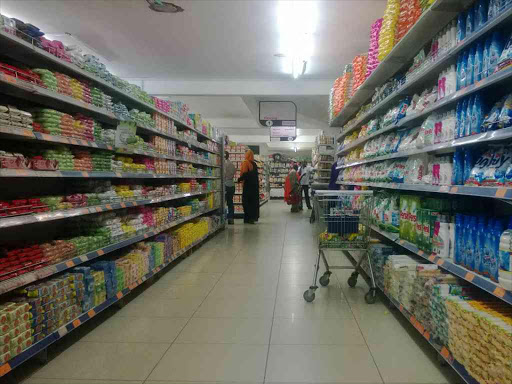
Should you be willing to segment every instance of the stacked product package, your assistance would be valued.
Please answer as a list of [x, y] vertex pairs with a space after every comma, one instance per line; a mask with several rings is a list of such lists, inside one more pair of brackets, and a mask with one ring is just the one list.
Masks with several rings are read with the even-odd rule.
[[332, 99], [331, 108], [332, 106], [331, 115], [333, 118], [338, 115], [345, 105], [351, 92], [352, 76], [352, 65], [346, 65], [342, 76], [337, 79], [336, 80], [331, 91], [331, 101]]
[[368, 55], [367, 65], [366, 72], [366, 78], [368, 78], [371, 74], [377, 67], [379, 63], [378, 55], [379, 49], [379, 37], [382, 26], [383, 19], [379, 18], [373, 23], [371, 27], [370, 40]]
[[20, 302], [8, 302], [0, 305], [0, 363], [4, 363], [24, 350], [32, 345], [33, 341], [31, 325], [32, 314], [28, 303]]
[[379, 35], [379, 52], [378, 56], [379, 62], [382, 62], [386, 56], [390, 53], [392, 49], [395, 44], [395, 32], [398, 21], [400, 10], [400, 0], [387, 0], [386, 9], [383, 18], [382, 26]]
[[416, 22], [421, 15], [422, 11], [420, 0], [400, 0], [400, 11], [396, 30], [395, 39], [395, 44], [399, 42], [403, 37]]
[[366, 74], [367, 60], [368, 59], [367, 55], [356, 55], [352, 63], [353, 75], [353, 82], [350, 96], [353, 97], [359, 87], [362, 85], [366, 78]]

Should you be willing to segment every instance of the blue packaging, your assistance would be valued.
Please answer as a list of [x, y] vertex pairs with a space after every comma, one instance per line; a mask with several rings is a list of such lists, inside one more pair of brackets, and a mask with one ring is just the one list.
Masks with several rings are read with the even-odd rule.
[[460, 263], [461, 257], [462, 241], [463, 235], [462, 237], [463, 227], [463, 215], [461, 214], [456, 214], [455, 223], [455, 243], [454, 258], [454, 262], [457, 264], [462, 264]]
[[489, 263], [491, 256], [492, 250], [493, 234], [493, 230], [496, 221], [492, 218], [490, 218], [485, 230], [484, 239], [485, 240], [484, 245], [484, 249], [483, 258], [480, 265], [479, 270], [481, 274], [485, 276], [489, 276]]
[[502, 35], [500, 31], [494, 31], [492, 35], [491, 45], [490, 45], [488, 61], [488, 76], [493, 74], [502, 53], [503, 49], [503, 39]]
[[462, 148], [457, 148], [454, 154], [453, 162], [452, 179], [452, 184], [455, 185], [462, 185], [463, 183], [464, 161], [464, 153]]
[[467, 109], [469, 100], [467, 97], [462, 100], [461, 105], [461, 111], [460, 116], [458, 119], [460, 125], [459, 128], [459, 137], [464, 137], [465, 135], [466, 114]]
[[469, 9], [468, 10], [466, 16], [466, 21], [465, 26], [466, 24], [466, 29], [465, 36], [467, 37], [471, 35], [474, 31], [475, 30], [474, 25], [475, 6], [474, 6]]
[[[470, 243], [470, 234], [471, 216], [467, 215], [464, 216], [463, 229], [463, 234], [462, 239], [463, 247], [462, 249], [460, 263], [465, 267], [467, 267], [467, 260], [468, 252], [471, 252]], [[468, 251], [468, 247], [470, 248]]]
[[456, 118], [455, 137], [456, 139], [462, 137], [460, 128], [461, 126], [461, 119], [462, 103], [463, 105], [462, 100], [460, 100], [457, 102], [456, 111]]
[[483, 65], [482, 74], [482, 78], [484, 78], [488, 77], [489, 73], [489, 53], [491, 45], [492, 39], [490, 35], [486, 40], [484, 45], [483, 60], [482, 67]]
[[[510, 248], [509, 247], [505, 247], [503, 251], [499, 249], [499, 256], [500, 268], [507, 271], [511, 270], [510, 251], [506, 248]], [[509, 230], [509, 234], [512, 227], [512, 217], [510, 217], [508, 223], [507, 230]], [[501, 236], [500, 238], [500, 244], [501, 242]]]
[[476, 52], [475, 45], [472, 45], [469, 51], [466, 68], [466, 86], [472, 85], [474, 82], [474, 72], [475, 52]]
[[499, 258], [499, 246], [501, 235], [503, 231], [503, 224], [501, 220], [496, 220], [493, 228], [492, 235], [492, 247], [489, 262], [489, 276], [493, 281], [498, 282], [500, 261]]
[[502, 99], [496, 103], [495, 104], [491, 110], [486, 116], [483, 123], [482, 122], [482, 127], [481, 132], [493, 131], [497, 129], [498, 129], [498, 125], [499, 119], [504, 103], [504, 99]]
[[409, 96], [406, 97], [406, 98], [401, 101], [399, 108], [398, 115], [397, 113], [395, 124], [396, 124], [402, 119], [406, 116], [406, 112], [408, 107], [409, 107], [411, 101], [411, 97]]
[[460, 69], [460, 84], [461, 88], [462, 88], [466, 87], [467, 77], [467, 70], [469, 51], [467, 50], [461, 54], [462, 56], [461, 64]]
[[459, 54], [457, 58], [456, 69], [456, 90], [462, 89], [461, 88], [461, 69], [462, 55]]
[[464, 129], [464, 136], [468, 136], [471, 135], [471, 128], [472, 116], [475, 98], [474, 94], [468, 98], [468, 102], [466, 112], [465, 124]]
[[473, 69], [474, 77], [474, 82], [478, 82], [482, 79], [483, 63], [483, 58], [484, 44], [480, 41], [479, 41], [476, 46], [475, 52], [474, 63], [474, 71]]
[[470, 177], [472, 168], [473, 168], [476, 155], [474, 149], [472, 148], [468, 148], [464, 149], [464, 164], [463, 181], [464, 185], [466, 182]]
[[474, 270], [475, 261], [474, 256], [475, 256], [475, 252], [477, 229], [477, 217], [472, 216], [467, 227], [466, 238], [466, 268], [471, 269], [469, 270]]
[[488, 4], [486, 0], [479, 0], [477, 4], [477, 8], [475, 24], [475, 30], [477, 30], [481, 28], [487, 21], [488, 17]]
[[466, 15], [464, 12], [460, 12], [457, 19], [457, 34], [456, 39], [457, 43], [458, 43], [464, 40], [466, 35]]
[[485, 114], [485, 107], [480, 93], [476, 93], [474, 97], [473, 112], [472, 111], [471, 121], [470, 134], [472, 135], [481, 133], [481, 126], [482, 126]]
[[476, 235], [476, 239], [474, 251], [474, 259], [473, 268], [472, 268], [475, 272], [480, 273], [480, 268], [482, 261], [484, 253], [485, 240], [486, 224], [486, 220], [484, 216], [480, 216], [478, 221]]
[[489, 0], [488, 8], [488, 12], [487, 16], [488, 20], [490, 20], [496, 16], [495, 10], [495, 6], [496, 0]]
[[503, 103], [498, 120], [498, 128], [500, 129], [507, 128], [511, 126], [512, 126], [512, 94], [508, 94], [503, 100]]

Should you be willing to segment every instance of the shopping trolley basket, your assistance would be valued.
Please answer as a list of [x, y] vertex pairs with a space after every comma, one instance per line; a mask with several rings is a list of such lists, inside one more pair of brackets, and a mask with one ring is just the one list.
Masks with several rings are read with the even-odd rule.
[[[373, 210], [373, 191], [323, 191], [317, 190], [313, 199], [318, 242], [318, 257], [315, 266], [313, 282], [309, 289], [305, 291], [303, 297], [308, 302], [312, 302], [315, 298], [316, 285], [321, 258], [327, 271], [318, 279], [321, 286], [326, 286], [330, 283], [331, 269], [355, 269], [348, 280], [349, 287], [355, 287], [361, 268], [361, 263], [366, 259], [368, 263], [371, 283], [370, 290], [365, 296], [366, 303], [373, 304], [376, 298], [376, 288], [369, 253], [371, 214]], [[355, 266], [330, 266], [324, 253], [325, 249], [334, 250], [339, 250], [344, 254], [352, 251], [361, 252], [360, 257]], [[348, 255], [349, 261], [353, 255]]]

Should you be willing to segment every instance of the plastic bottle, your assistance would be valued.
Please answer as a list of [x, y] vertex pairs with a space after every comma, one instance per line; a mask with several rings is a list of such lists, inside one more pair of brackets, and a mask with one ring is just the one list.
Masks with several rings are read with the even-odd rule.
[[512, 250], [512, 217], [510, 217], [507, 230], [503, 232], [500, 238], [499, 252], [500, 262], [500, 268], [507, 271], [512, 271], [512, 260], [511, 256]]
[[471, 35], [474, 31], [474, 22], [475, 8], [474, 6], [469, 9], [468, 10], [466, 16], [466, 31], [465, 36], [467, 37]]
[[464, 40], [466, 36], [466, 13], [464, 12], [460, 12], [457, 19], [457, 29], [456, 42], [458, 43]]
[[476, 52], [475, 45], [472, 45], [469, 51], [466, 70], [467, 74], [466, 79], [466, 86], [472, 85], [474, 82], [474, 72], [475, 52]]
[[484, 45], [482, 71], [482, 78], [484, 78], [488, 77], [489, 73], [489, 55], [492, 39], [490, 35], [486, 40]]
[[477, 9], [475, 25], [475, 30], [477, 30], [481, 28], [487, 22], [488, 16], [488, 5], [486, 0], [479, 0], [477, 5]]
[[486, 228], [486, 220], [484, 216], [480, 216], [478, 221], [477, 228], [475, 248], [474, 262], [473, 269], [475, 272], [480, 273], [480, 268], [482, 261], [484, 253], [485, 238]]
[[502, 53], [503, 47], [503, 39], [502, 35], [500, 31], [494, 31], [492, 35], [491, 45], [490, 45], [488, 61], [489, 62], [488, 67], [488, 76], [493, 74]]
[[483, 259], [481, 260], [481, 264], [479, 269], [481, 274], [485, 276], [489, 276], [489, 263], [491, 256], [493, 244], [493, 229], [495, 224], [495, 220], [491, 217], [488, 222], [487, 226], [485, 230], [485, 235], [484, 250]]
[[503, 230], [503, 224], [501, 220], [496, 220], [492, 234], [492, 251], [491, 256], [489, 262], [489, 276], [493, 281], [498, 282], [499, 272], [499, 266], [500, 262], [499, 257], [499, 248], [500, 240]]

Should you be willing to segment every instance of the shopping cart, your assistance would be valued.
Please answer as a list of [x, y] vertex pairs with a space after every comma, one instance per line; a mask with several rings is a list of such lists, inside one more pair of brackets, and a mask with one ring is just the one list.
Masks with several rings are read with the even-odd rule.
[[[365, 295], [365, 301], [369, 304], [373, 304], [376, 299], [376, 288], [369, 253], [371, 213], [373, 209], [373, 191], [325, 191], [317, 190], [313, 199], [318, 241], [318, 257], [315, 267], [313, 282], [309, 289], [305, 291], [303, 297], [308, 302], [312, 302], [315, 298], [316, 285], [321, 258], [327, 271], [318, 279], [321, 286], [326, 286], [330, 283], [331, 269], [353, 269], [354, 271], [348, 280], [349, 287], [355, 287], [361, 268], [362, 263], [366, 258], [369, 268], [370, 291]], [[333, 266], [328, 263], [324, 250], [340, 250], [343, 254], [347, 255], [349, 260], [353, 260], [353, 254], [346, 254], [351, 251], [360, 252], [360, 258], [356, 262], [355, 266]]]

